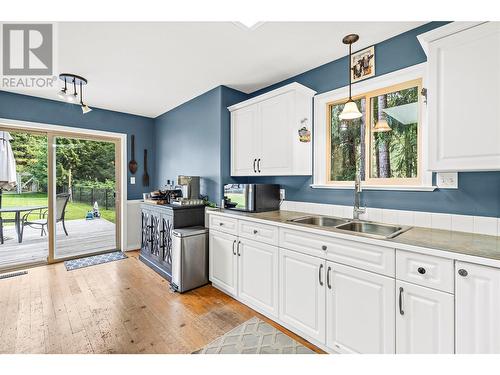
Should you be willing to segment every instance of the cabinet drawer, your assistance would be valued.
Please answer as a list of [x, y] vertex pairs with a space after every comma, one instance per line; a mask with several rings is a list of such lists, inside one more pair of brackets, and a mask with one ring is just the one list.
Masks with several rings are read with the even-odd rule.
[[318, 257], [325, 258], [326, 256], [326, 250], [331, 243], [331, 238], [298, 230], [279, 228], [279, 247], [296, 251]]
[[238, 231], [240, 237], [251, 239], [265, 243], [273, 245], [278, 245], [278, 227], [270, 225], [262, 224], [243, 220], [239, 220]]
[[396, 255], [396, 277], [401, 280], [420, 285], [451, 293], [454, 293], [454, 271], [453, 260], [444, 258], [397, 250]]
[[296, 230], [288, 229], [280, 229], [280, 239], [279, 246], [315, 256], [322, 257], [335, 262], [393, 277], [395, 276], [395, 249], [335, 238]]
[[211, 214], [210, 219], [209, 226], [210, 230], [216, 230], [224, 232], [229, 234], [238, 235], [238, 220], [233, 218]]

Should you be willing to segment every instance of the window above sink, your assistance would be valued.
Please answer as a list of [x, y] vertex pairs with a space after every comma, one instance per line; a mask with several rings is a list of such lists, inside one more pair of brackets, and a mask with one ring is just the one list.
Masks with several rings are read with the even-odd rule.
[[[363, 114], [361, 118], [348, 123], [339, 120], [338, 116], [347, 100], [347, 86], [315, 96], [314, 145], [314, 163], [313, 188], [353, 189], [355, 172], [361, 171], [363, 189], [386, 190], [407, 190], [430, 191], [436, 189], [432, 184], [432, 173], [425, 170], [427, 146], [424, 141], [426, 121], [425, 122], [426, 98], [420, 93], [425, 85], [425, 63], [361, 82], [353, 86], [353, 98]], [[375, 128], [384, 123], [392, 130], [385, 132], [377, 132]]]

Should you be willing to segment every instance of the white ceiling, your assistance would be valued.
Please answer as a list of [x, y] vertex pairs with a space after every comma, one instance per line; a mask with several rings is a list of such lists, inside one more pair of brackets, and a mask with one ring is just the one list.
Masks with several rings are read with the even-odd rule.
[[[217, 22], [111, 23], [80, 22], [76, 23], [60, 23], [58, 29], [58, 72], [71, 72], [85, 77], [90, 81], [84, 92], [84, 97], [90, 106], [151, 117], [155, 117], [221, 84], [249, 93], [346, 55], [346, 48], [341, 41], [344, 35], [355, 32], [361, 36], [354, 49], [361, 49], [421, 25], [424, 22], [266, 22], [253, 29], [248, 29], [240, 24], [228, 22]], [[15, 92], [58, 100], [56, 90], [40, 91], [19, 91]]]

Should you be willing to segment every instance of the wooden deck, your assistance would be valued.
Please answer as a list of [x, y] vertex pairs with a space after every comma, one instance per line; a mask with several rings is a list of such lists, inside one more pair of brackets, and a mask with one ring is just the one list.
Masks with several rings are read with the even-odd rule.
[[[57, 223], [56, 250], [56, 257], [61, 258], [114, 249], [116, 248], [115, 233], [115, 224], [103, 219], [97, 219], [88, 221], [83, 219], [66, 221], [66, 227], [68, 231], [68, 236], [65, 235], [61, 223]], [[40, 237], [40, 231], [29, 227], [25, 227], [23, 239], [23, 243], [18, 243], [15, 231], [14, 226], [5, 226], [4, 231], [5, 241], [3, 245], [0, 245], [0, 269], [29, 263], [42, 262], [46, 261], [48, 254], [48, 236]]]

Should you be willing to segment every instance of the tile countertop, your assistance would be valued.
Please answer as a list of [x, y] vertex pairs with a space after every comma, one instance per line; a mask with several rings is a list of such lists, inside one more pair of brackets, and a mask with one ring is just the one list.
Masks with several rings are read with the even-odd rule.
[[[500, 237], [453, 231], [441, 230], [418, 227], [414, 227], [392, 239], [373, 239], [357, 234], [351, 233], [331, 227], [320, 227], [311, 225], [296, 223], [290, 223], [289, 220], [301, 217], [314, 215], [306, 213], [291, 211], [274, 211], [257, 213], [253, 213], [229, 210], [214, 209], [207, 212], [210, 213], [222, 213], [230, 216], [253, 219], [283, 224], [292, 227], [301, 227], [305, 229], [326, 232], [332, 232], [341, 235], [341, 237], [354, 239], [365, 242], [377, 242], [382, 245], [387, 245], [387, 242], [403, 245], [408, 245], [412, 247], [450, 252], [467, 256], [485, 258], [500, 261]], [[494, 262], [493, 266], [500, 266], [498, 262]]]

